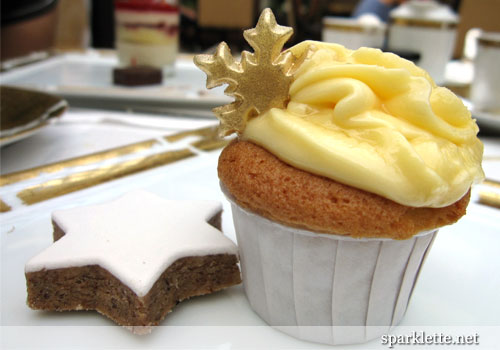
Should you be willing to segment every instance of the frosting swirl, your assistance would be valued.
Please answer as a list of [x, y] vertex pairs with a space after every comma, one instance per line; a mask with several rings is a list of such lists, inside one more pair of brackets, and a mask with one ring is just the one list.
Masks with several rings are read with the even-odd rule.
[[296, 167], [382, 196], [404, 205], [416, 207], [443, 207], [456, 202], [468, 191], [472, 183], [481, 181], [484, 177], [481, 165], [483, 146], [477, 137], [478, 127], [461, 100], [446, 88], [436, 86], [428, 74], [410, 62], [390, 53], [384, 53], [378, 49], [362, 48], [352, 51], [340, 45], [307, 41], [288, 49], [294, 56], [299, 57], [309, 50], [307, 57], [294, 74], [294, 80], [289, 90], [290, 100], [286, 109], [273, 109], [248, 121], [242, 136], [262, 146], [284, 161]]

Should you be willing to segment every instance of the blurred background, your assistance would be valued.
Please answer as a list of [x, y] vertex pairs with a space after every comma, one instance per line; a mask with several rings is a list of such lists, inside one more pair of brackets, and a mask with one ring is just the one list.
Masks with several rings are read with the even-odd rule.
[[[114, 9], [113, 0], [2, 0], [1, 5], [1, 61], [39, 50], [69, 50], [91, 48], [113, 48], [115, 40]], [[208, 49], [224, 39], [236, 51], [247, 47], [241, 34], [241, 28], [251, 28], [255, 23], [262, 8], [271, 7], [281, 25], [294, 26], [295, 34], [290, 44], [307, 39], [321, 40], [323, 28], [323, 18], [328, 16], [349, 17], [353, 16], [362, 1], [354, 0], [180, 0], [178, 4], [180, 8], [181, 21], [180, 28], [180, 52], [200, 52]], [[443, 0], [439, 2], [449, 6], [459, 17], [454, 53], [455, 58], [462, 57], [465, 36], [470, 28], [479, 28], [486, 31], [500, 31], [500, 0]], [[378, 0], [388, 8], [396, 6], [401, 1]], [[19, 40], [26, 37], [29, 33], [29, 40]]]
[[[1, 72], [7, 72], [14, 68], [56, 57], [67, 57], [57, 62], [53, 61], [51, 74], [38, 66], [38, 74], [19, 73], [3, 75], [3, 83], [25, 87], [33, 87], [44, 90], [49, 86], [73, 106], [106, 108], [101, 98], [103, 93], [130, 94], [136, 101], [139, 90], [118, 92], [115, 88], [123, 82], [134, 84], [125, 77], [114, 77], [116, 67], [127, 68], [146, 65], [162, 70], [164, 87], [169, 86], [168, 94], [181, 91], [186, 83], [197, 86], [196, 97], [205, 97], [214, 91], [205, 92], [203, 74], [192, 66], [190, 71], [179, 69], [179, 64], [192, 64], [192, 55], [200, 53], [213, 53], [219, 42], [225, 41], [236, 56], [243, 50], [251, 50], [242, 34], [242, 30], [254, 27], [262, 10], [267, 7], [272, 9], [279, 24], [294, 27], [294, 34], [286, 46], [310, 39], [338, 43], [352, 50], [363, 46], [379, 48], [412, 61], [427, 71], [438, 85], [444, 85], [463, 98], [475, 112], [486, 112], [495, 116], [500, 114], [500, 70], [496, 69], [500, 56], [500, 0], [153, 0], [2, 0], [1, 5]], [[162, 80], [156, 80], [150, 74], [148, 84], [161, 84]], [[121, 103], [110, 107], [117, 109], [133, 108]], [[96, 98], [82, 102], [84, 97], [90, 95], [90, 88]], [[488, 115], [497, 128], [498, 118]], [[154, 96], [151, 89], [147, 98]], [[212, 113], [207, 109], [205, 115]]]

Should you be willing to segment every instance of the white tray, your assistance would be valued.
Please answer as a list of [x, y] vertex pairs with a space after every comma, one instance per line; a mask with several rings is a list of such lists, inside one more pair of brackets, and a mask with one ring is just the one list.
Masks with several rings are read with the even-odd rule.
[[[227, 236], [235, 240], [230, 206], [219, 189], [216, 167], [219, 151], [213, 151], [185, 160], [33, 205], [17, 208], [13, 211], [1, 214], [1, 321], [0, 348], [114, 348], [202, 348], [225, 349], [250, 348], [327, 348], [322, 345], [299, 341], [267, 326], [250, 308], [241, 285], [208, 296], [192, 298], [179, 304], [149, 336], [136, 336], [95, 312], [47, 312], [33, 311], [26, 306], [26, 284], [23, 270], [25, 261], [52, 243], [51, 212], [56, 209], [85, 205], [111, 200], [130, 190], [143, 189], [171, 199], [219, 199], [224, 205], [223, 230]], [[500, 256], [497, 251], [500, 246], [500, 211], [476, 204], [474, 195], [467, 215], [455, 225], [443, 228], [438, 235], [423, 269], [402, 325], [393, 331], [406, 336], [412, 332], [442, 333], [450, 335], [480, 335], [480, 345], [473, 348], [493, 348], [500, 328], [500, 305], [498, 301]], [[350, 347], [354, 349], [388, 349], [377, 339], [369, 343]]]
[[173, 71], [173, 75], [165, 77], [162, 84], [140, 87], [125, 87], [112, 84], [112, 69], [118, 65], [116, 57], [110, 54], [105, 55], [95, 51], [91, 51], [84, 54], [67, 54], [53, 57], [44, 61], [11, 70], [0, 75], [0, 80], [2, 84], [28, 88], [32, 88], [54, 93], [66, 99], [72, 107], [82, 107], [121, 110], [133, 110], [137, 112], [142, 112], [213, 117], [211, 109], [231, 101], [232, 100], [223, 94], [224, 87], [209, 90], [205, 88], [206, 75], [194, 65], [190, 59], [182, 58], [177, 60]]

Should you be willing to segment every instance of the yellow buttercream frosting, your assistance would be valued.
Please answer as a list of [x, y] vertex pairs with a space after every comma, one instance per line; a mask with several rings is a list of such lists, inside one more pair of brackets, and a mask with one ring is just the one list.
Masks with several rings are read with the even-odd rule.
[[353, 51], [339, 45], [307, 41], [288, 49], [297, 58], [308, 51], [307, 58], [296, 71], [289, 92], [290, 100], [286, 109], [273, 109], [248, 121], [242, 137], [262, 146], [284, 161], [296, 167], [379, 195], [404, 205], [416, 207], [443, 207], [456, 202], [470, 189], [470, 185], [485, 178], [481, 166], [483, 146], [477, 137], [478, 127], [461, 100], [446, 88], [436, 86], [428, 74], [410, 62], [390, 53], [384, 53], [377, 49], [363, 48]]

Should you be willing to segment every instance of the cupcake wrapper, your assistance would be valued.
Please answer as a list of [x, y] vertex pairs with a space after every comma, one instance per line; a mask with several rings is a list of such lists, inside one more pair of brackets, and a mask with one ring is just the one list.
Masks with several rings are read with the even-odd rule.
[[232, 202], [233, 216], [240, 253], [241, 266], [245, 291], [252, 308], [270, 325], [300, 339], [335, 345], [366, 342], [385, 333], [400, 322], [405, 312], [422, 264], [438, 230], [423, 232], [407, 240], [377, 239], [355, 239], [343, 236], [315, 233], [282, 225], [249, 212]]

